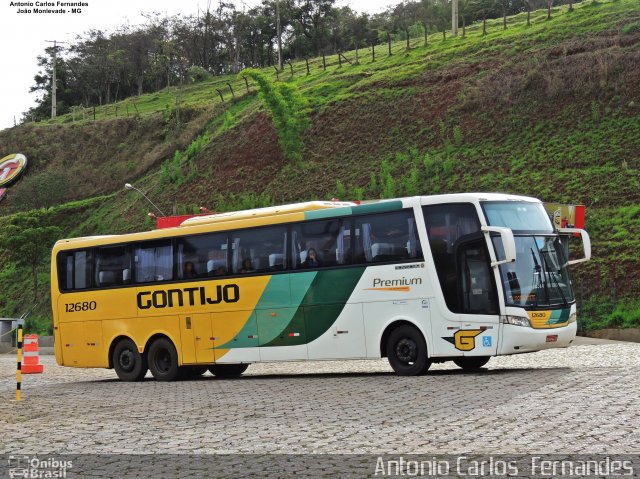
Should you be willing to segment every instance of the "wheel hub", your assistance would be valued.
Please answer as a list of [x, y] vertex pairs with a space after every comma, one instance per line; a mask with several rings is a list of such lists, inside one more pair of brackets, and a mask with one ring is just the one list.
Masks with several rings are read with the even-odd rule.
[[415, 342], [408, 338], [404, 338], [397, 342], [396, 349], [396, 355], [399, 360], [405, 363], [410, 363], [415, 361], [417, 357], [417, 346]]
[[164, 373], [168, 372], [171, 367], [171, 358], [169, 352], [164, 350], [159, 352], [156, 359], [156, 365], [158, 370]]
[[127, 349], [121, 352], [119, 359], [119, 363], [121, 367], [124, 371], [130, 372], [135, 366], [135, 357], [132, 351]]

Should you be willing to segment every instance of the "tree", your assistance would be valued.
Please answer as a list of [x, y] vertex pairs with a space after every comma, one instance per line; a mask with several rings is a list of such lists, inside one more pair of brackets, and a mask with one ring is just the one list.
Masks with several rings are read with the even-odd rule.
[[38, 174], [28, 176], [23, 179], [16, 190], [15, 198], [15, 202], [30, 209], [46, 208], [47, 209], [54, 205], [62, 203], [68, 196], [68, 181], [65, 175], [61, 173], [53, 171], [45, 171]]
[[366, 44], [370, 35], [369, 24], [369, 19], [367, 14], [357, 15], [353, 14], [348, 20], [347, 27], [351, 43], [355, 46], [356, 64], [359, 64], [359, 49], [361, 46]]
[[511, 0], [497, 0], [498, 5], [500, 6], [503, 20], [503, 29], [506, 30], [507, 28], [507, 14], [510, 9], [512, 6], [513, 1]]
[[466, 37], [466, 29], [467, 17], [471, 16], [470, 8], [471, 0], [459, 0], [459, 14], [462, 21], [462, 37]]
[[487, 34], [486, 29], [486, 21], [487, 17], [495, 15], [496, 11], [496, 0], [470, 0], [469, 8], [473, 15], [477, 17], [482, 18], [483, 22], [483, 31], [482, 35], [484, 36]]
[[33, 301], [37, 303], [39, 290], [38, 272], [43, 261], [49, 257], [52, 245], [62, 234], [62, 230], [55, 226], [43, 226], [40, 218], [26, 214], [21, 214], [15, 216], [0, 235], [0, 246], [12, 261], [18, 265], [29, 268], [32, 278], [32, 285]]
[[432, 21], [433, 13], [433, 5], [432, 0], [421, 0], [418, 10], [418, 14], [424, 30], [424, 46], [428, 46], [428, 30], [429, 26]]
[[451, 17], [451, 6], [448, 0], [435, 0], [433, 8], [434, 18], [441, 29], [443, 37], [443, 40], [446, 40], [446, 31], [450, 21]]
[[403, 1], [401, 3], [397, 4], [392, 13], [393, 17], [394, 29], [402, 31], [404, 33], [406, 41], [406, 49], [410, 50], [410, 27], [415, 23], [416, 17], [416, 10], [417, 4]]
[[320, 55], [325, 46], [324, 44], [327, 35], [325, 18], [329, 13], [335, 4], [335, 0], [295, 0], [293, 11], [293, 20], [297, 27], [299, 32], [310, 40], [315, 49], [316, 55]]

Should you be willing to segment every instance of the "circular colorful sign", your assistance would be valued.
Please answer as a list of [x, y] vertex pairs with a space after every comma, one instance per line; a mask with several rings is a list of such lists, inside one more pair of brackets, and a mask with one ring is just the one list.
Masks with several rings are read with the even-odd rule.
[[0, 187], [9, 185], [18, 178], [25, 171], [27, 164], [27, 160], [25, 155], [19, 153], [17, 154], [11, 154], [6, 156], [0, 160]]

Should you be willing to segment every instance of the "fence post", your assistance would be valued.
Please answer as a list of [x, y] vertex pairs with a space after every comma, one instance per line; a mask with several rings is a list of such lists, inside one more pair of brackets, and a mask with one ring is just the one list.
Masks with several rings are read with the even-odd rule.
[[23, 328], [22, 324], [18, 321], [17, 332], [17, 359], [16, 382], [16, 401], [21, 401], [21, 377], [23, 340]]

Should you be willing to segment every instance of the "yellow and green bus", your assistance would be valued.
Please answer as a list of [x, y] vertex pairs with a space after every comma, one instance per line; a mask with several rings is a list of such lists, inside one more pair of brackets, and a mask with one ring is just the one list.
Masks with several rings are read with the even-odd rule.
[[[450, 194], [358, 203], [318, 201], [189, 218], [176, 227], [123, 235], [85, 237], [58, 241], [52, 250], [51, 285], [56, 361], [61, 365], [75, 367], [113, 368], [123, 381], [138, 381], [150, 370], [155, 379], [167, 381], [209, 372], [220, 377], [239, 376], [254, 362], [378, 358], [385, 357], [398, 375], [422, 375], [433, 362], [452, 361], [466, 370], [483, 367], [492, 356], [521, 353], [568, 346], [576, 336], [576, 304], [567, 265], [590, 258], [590, 240], [584, 229], [556, 229], [538, 199], [502, 194]], [[578, 233], [583, 239], [584, 258], [568, 261], [568, 239]]]

